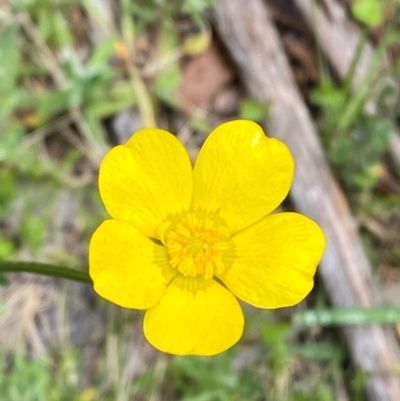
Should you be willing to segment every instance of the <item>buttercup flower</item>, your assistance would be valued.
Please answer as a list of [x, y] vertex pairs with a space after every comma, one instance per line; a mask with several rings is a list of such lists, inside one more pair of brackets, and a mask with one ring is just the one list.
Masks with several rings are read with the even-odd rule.
[[244, 324], [244, 318], [238, 299], [260, 308], [277, 308], [291, 306], [301, 301], [313, 288], [313, 277], [325, 246], [325, 238], [319, 226], [311, 220], [297, 213], [282, 213], [270, 214], [287, 196], [294, 174], [294, 161], [286, 145], [279, 141], [266, 136], [260, 126], [250, 121], [238, 120], [223, 124], [213, 131], [206, 140], [193, 169], [186, 150], [176, 137], [163, 130], [153, 128], [140, 130], [125, 144], [114, 147], [105, 157], [100, 167], [99, 180], [100, 195], [112, 219], [104, 221], [92, 235], [89, 251], [89, 268], [96, 292], [106, 299], [126, 308], [147, 310], [144, 317], [144, 333], [149, 342], [162, 351], [174, 354], [214, 355], [228, 349], [240, 339]]

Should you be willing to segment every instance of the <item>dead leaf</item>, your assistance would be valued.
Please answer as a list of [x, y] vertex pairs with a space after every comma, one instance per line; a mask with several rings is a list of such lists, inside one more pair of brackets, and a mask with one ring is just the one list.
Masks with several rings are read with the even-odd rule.
[[178, 91], [178, 102], [182, 110], [190, 114], [200, 111], [208, 111], [211, 105], [211, 102], [215, 94], [234, 78], [234, 70], [223, 55], [221, 50], [217, 44], [213, 42], [207, 51], [191, 59], [184, 65], [182, 73], [183, 77], [181, 85]]

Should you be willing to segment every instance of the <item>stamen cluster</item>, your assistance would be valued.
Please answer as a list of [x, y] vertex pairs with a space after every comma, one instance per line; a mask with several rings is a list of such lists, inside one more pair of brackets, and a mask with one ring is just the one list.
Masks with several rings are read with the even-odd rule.
[[214, 226], [214, 222], [209, 218], [198, 218], [195, 213], [188, 213], [183, 220], [176, 225], [166, 236], [166, 244], [171, 258], [170, 264], [180, 272], [183, 276], [192, 277], [203, 275], [205, 279], [210, 279], [216, 274], [220, 274], [225, 270], [225, 266], [222, 260], [223, 252], [228, 249], [227, 241], [229, 233], [227, 228], [219, 226]]

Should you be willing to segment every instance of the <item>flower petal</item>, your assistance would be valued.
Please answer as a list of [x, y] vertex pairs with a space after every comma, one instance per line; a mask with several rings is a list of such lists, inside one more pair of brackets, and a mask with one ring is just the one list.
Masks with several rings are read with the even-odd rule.
[[275, 308], [291, 306], [303, 300], [313, 287], [313, 278], [318, 264], [323, 254], [325, 246], [325, 238], [323, 232], [316, 223], [304, 216], [296, 213], [278, 213], [266, 217], [233, 236], [236, 255], [231, 268], [219, 277], [228, 288], [240, 299], [254, 306], [264, 308]]
[[146, 309], [156, 304], [164, 292], [167, 285], [177, 272], [170, 267], [166, 248], [156, 244], [131, 225], [124, 222], [113, 220], [106, 220], [97, 228], [91, 239], [89, 249], [89, 272], [94, 284], [95, 291], [104, 298], [123, 307], [138, 309]]
[[294, 173], [294, 159], [285, 144], [276, 139], [267, 137], [260, 126], [251, 121], [243, 120], [236, 120], [221, 125], [213, 131], [203, 145], [194, 168], [194, 191], [192, 203], [192, 210], [203, 209], [207, 211], [220, 211], [220, 217], [236, 232], [262, 218], [276, 208], [288, 194]]
[[149, 237], [158, 238], [157, 229], [169, 214], [175, 214], [189, 207], [192, 193], [192, 169], [189, 157], [185, 149], [178, 139], [166, 131], [152, 128], [139, 130], [125, 145], [115, 146], [105, 157], [100, 166], [99, 180], [100, 194], [107, 210], [113, 218], [130, 222]]
[[159, 303], [146, 312], [144, 320], [144, 333], [149, 342], [158, 349], [165, 352], [178, 355], [214, 355], [224, 351], [236, 343], [242, 335], [244, 322], [242, 310], [237, 300], [229, 291], [214, 280], [205, 280], [199, 277], [188, 278], [178, 275], [167, 288]]

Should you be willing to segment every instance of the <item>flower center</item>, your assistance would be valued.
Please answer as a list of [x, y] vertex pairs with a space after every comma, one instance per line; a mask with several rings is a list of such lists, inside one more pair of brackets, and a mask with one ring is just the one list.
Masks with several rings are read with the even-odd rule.
[[204, 216], [199, 217], [194, 213], [189, 213], [182, 219], [175, 226], [171, 227], [171, 223], [168, 224], [168, 229], [163, 237], [163, 241], [167, 247], [171, 259], [170, 264], [180, 272], [183, 276], [192, 277], [203, 275], [205, 279], [210, 279], [215, 274], [221, 274], [225, 269], [232, 246], [229, 237], [229, 231], [227, 227], [216, 225], [214, 220]]

